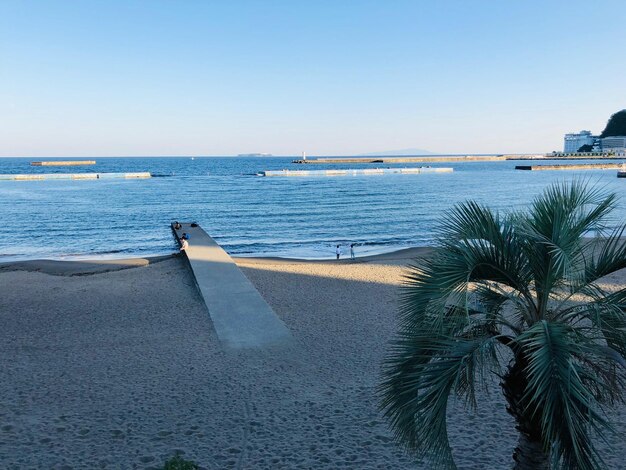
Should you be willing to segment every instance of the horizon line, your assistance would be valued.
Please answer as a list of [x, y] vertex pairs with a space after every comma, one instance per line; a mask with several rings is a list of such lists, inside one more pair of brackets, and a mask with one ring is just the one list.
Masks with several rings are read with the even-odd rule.
[[[227, 154], [200, 155], [196, 154], [183, 154], [179, 155], [81, 155], [77, 156], [59, 155], [23, 155], [19, 156], [11, 155], [0, 155], [0, 158], [64, 158], [68, 159], [89, 158], [253, 158], [257, 159], [268, 158], [300, 158], [301, 154], [290, 154], [254, 156]], [[458, 156], [488, 156], [511, 155], [548, 154], [552, 152], [513, 152], [469, 153], [443, 153], [415, 154], [399, 154], [395, 155], [389, 154], [337, 154], [308, 154], [306, 158], [349, 157], [358, 157], [362, 158], [377, 157], [414, 157], [412, 156], [427, 157]]]

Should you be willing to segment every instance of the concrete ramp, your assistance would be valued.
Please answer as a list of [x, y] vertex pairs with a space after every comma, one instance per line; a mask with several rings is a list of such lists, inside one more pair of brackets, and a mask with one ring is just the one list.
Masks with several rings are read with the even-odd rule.
[[189, 247], [185, 251], [198, 287], [207, 306], [218, 337], [225, 347], [237, 349], [248, 348], [262, 348], [290, 343], [293, 339], [288, 329], [237, 266], [230, 256], [199, 226], [193, 227], [188, 223], [183, 223], [181, 229], [177, 230], [171, 225], [178, 241], [184, 232], [189, 235]]

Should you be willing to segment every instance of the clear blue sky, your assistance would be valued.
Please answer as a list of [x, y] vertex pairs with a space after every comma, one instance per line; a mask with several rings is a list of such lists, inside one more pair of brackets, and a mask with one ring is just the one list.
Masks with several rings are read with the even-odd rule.
[[223, 155], [251, 152], [280, 154], [340, 155], [407, 148], [421, 148], [440, 153], [544, 152], [562, 148], [563, 133], [585, 129], [600, 133], [611, 113], [626, 108], [626, 1], [420, 1], [416, 0], [342, 1], [203, 0], [199, 1], [61, 1], [0, 0], [0, 156]]

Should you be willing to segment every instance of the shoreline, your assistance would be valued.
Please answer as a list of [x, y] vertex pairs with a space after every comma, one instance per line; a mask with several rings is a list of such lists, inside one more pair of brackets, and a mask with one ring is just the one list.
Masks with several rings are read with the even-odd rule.
[[[72, 276], [93, 274], [117, 271], [146, 266], [179, 257], [180, 253], [170, 253], [172, 254], [144, 257], [134, 257], [115, 259], [88, 259], [74, 260], [40, 259], [0, 262], [0, 272], [24, 271], [31, 272], [40, 272], [53, 275]], [[257, 256], [253, 257], [231, 256], [237, 265], [256, 265], [281, 264], [285, 265], [302, 264], [348, 264], [394, 262], [426, 256], [432, 253], [434, 247], [414, 247], [405, 248], [383, 253], [358, 257], [352, 260], [348, 257], [343, 257], [338, 260], [334, 258], [322, 259], [312, 259], [268, 256], [269, 257]]]
[[[82, 257], [88, 255], [80, 255], [75, 259], [64, 259], [42, 258], [19, 260], [0, 261], [0, 272], [20, 271], [41, 272], [57, 275], [71, 275], [92, 274], [116, 271], [155, 264], [170, 259], [180, 257], [180, 252], [176, 251], [164, 254], [157, 254], [146, 256], [133, 256], [121, 258], [96, 257], [92, 258]], [[430, 256], [438, 248], [434, 246], [415, 246], [395, 249], [391, 251], [358, 256], [353, 260], [347, 255], [343, 255], [338, 261], [335, 257], [323, 258], [307, 258], [272, 256], [245, 256], [228, 254], [238, 265], [295, 265], [310, 264], [317, 265], [331, 264], [335, 265], [356, 264], [396, 264], [400, 261], [405, 261]], [[585, 237], [586, 240], [591, 240], [596, 237]]]
[[18, 261], [0, 262], [0, 273], [7, 272], [23, 271], [30, 272], [40, 272], [45, 274], [65, 276], [73, 276], [104, 273], [147, 266], [171, 259], [177, 257], [176, 254], [158, 256], [117, 259], [69, 260], [39, 259]]
[[293, 258], [289, 257], [263, 256], [246, 257], [238, 256], [231, 256], [237, 264], [325, 264], [329, 263], [338, 264], [345, 264], [368, 263], [384, 261], [403, 260], [408, 258], [421, 257], [429, 255], [436, 248], [432, 247], [410, 247], [382, 253], [363, 256], [357, 256], [353, 261], [349, 256], [338, 259], [333, 258], [319, 259]]

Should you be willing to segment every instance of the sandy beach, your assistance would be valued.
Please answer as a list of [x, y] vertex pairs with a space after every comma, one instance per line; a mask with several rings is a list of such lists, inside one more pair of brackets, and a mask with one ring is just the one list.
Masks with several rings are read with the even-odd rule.
[[[415, 462], [393, 443], [389, 430], [378, 409], [375, 392], [385, 348], [394, 331], [397, 293], [405, 267], [414, 257], [429, 253], [425, 248], [348, 261], [310, 261], [240, 258], [235, 261], [291, 331], [296, 343], [280, 350], [224, 351], [218, 341], [209, 316], [184, 259], [178, 256], [105, 262], [72, 262], [38, 261], [0, 265], [0, 347], [3, 365], [0, 369], [0, 468], [158, 468], [177, 451], [207, 469], [235, 468], [244, 469], [429, 468], [427, 464]], [[473, 414], [456, 402], [449, 407], [449, 436], [460, 469], [509, 468], [517, 435], [496, 383]], [[613, 417], [618, 434], [609, 438], [615, 449], [602, 452], [610, 468], [623, 468], [626, 446], [620, 437], [626, 432], [626, 413], [620, 408]], [[626, 286], [626, 273], [620, 272], [605, 282]]]

